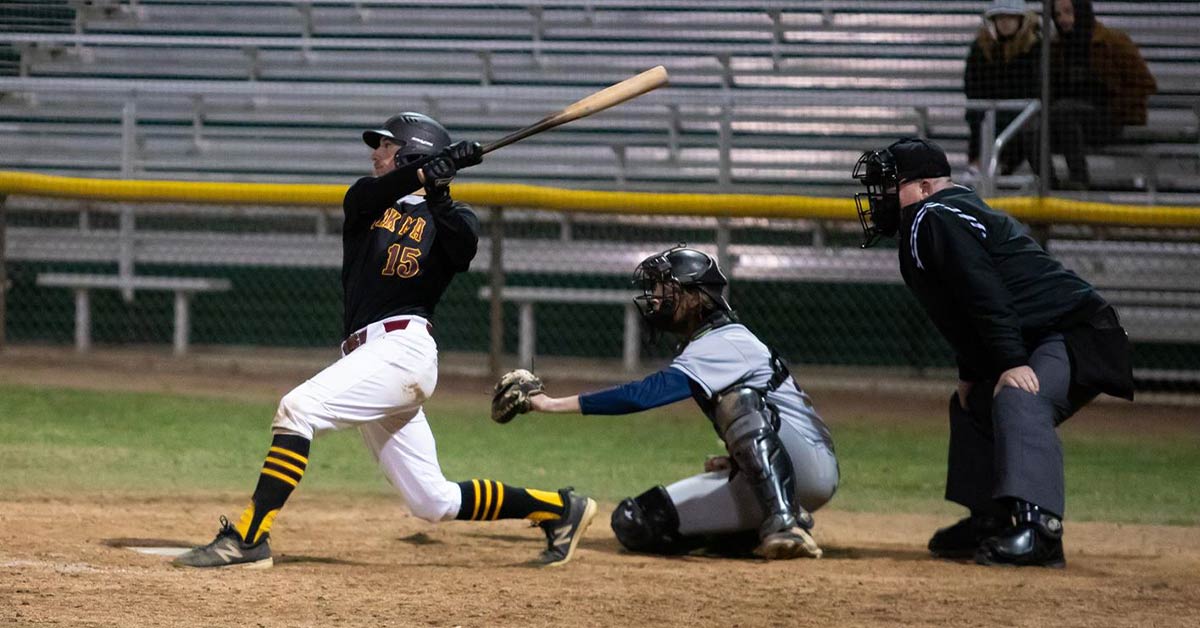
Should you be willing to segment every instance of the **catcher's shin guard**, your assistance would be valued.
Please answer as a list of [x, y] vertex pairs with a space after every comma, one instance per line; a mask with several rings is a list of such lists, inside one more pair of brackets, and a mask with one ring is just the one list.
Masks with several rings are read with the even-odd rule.
[[736, 388], [719, 397], [714, 415], [714, 423], [729, 452], [741, 471], [746, 474], [766, 515], [759, 528], [759, 535], [763, 537], [798, 526], [806, 530], [812, 527], [812, 516], [794, 503], [794, 471], [789, 457], [777, 433], [771, 410], [760, 392], [750, 388]]

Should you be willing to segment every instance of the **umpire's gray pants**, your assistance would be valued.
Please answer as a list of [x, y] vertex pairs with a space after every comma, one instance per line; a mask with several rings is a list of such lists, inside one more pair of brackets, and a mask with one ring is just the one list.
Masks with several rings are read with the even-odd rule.
[[1055, 428], [1094, 398], [1097, 394], [1072, 385], [1070, 363], [1063, 337], [1056, 333], [1044, 339], [1030, 356], [1029, 364], [1039, 379], [1039, 392], [1035, 395], [1013, 387], [1005, 387], [993, 398], [994, 381], [975, 383], [967, 400], [968, 410], [963, 410], [955, 394], [949, 400], [950, 438], [945, 498], [977, 513], [1007, 515], [1010, 511], [1000, 499], [1014, 498], [1029, 502], [1060, 516], [1064, 514], [1065, 503], [1062, 447]]
[[[735, 473], [731, 479], [728, 471], [702, 473], [676, 482], [665, 487], [678, 512], [680, 523], [679, 532], [684, 535], [709, 535], [758, 530], [766, 515], [744, 473]], [[799, 430], [784, 421], [778, 433], [792, 463], [795, 479], [794, 497], [797, 503], [811, 513], [828, 502], [836, 491], [840, 479], [835, 455], [824, 443], [812, 442], [803, 436]]]

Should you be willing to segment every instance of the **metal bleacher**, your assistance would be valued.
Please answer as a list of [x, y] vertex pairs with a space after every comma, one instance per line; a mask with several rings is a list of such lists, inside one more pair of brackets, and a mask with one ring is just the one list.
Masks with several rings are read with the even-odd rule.
[[[747, 192], [843, 195], [852, 189], [848, 172], [859, 151], [902, 135], [926, 134], [944, 144], [957, 167], [966, 165], [961, 66], [979, 19], [980, 2], [902, 2], [819, 1], [690, 3], [681, 0], [524, 2], [453, 0], [435, 3], [269, 0], [254, 2], [65, 1], [52, 15], [60, 28], [15, 25], [0, 32], [0, 45], [15, 51], [17, 77], [0, 79], [0, 167], [90, 175], [341, 182], [364, 171], [365, 158], [356, 133], [401, 107], [431, 111], [459, 136], [492, 139], [655, 62], [669, 67], [673, 85], [632, 103], [519, 144], [471, 172], [475, 180], [526, 181], [590, 188], [716, 191], [734, 185]], [[1113, 190], [1151, 193], [1157, 202], [1186, 200], [1200, 195], [1197, 112], [1200, 9], [1194, 2], [1103, 3], [1104, 22], [1131, 32], [1151, 65], [1161, 90], [1135, 153], [1097, 156], [1093, 170], [1114, 180]], [[1175, 150], [1181, 158], [1157, 162], [1153, 176], [1139, 175], [1147, 145], [1155, 155]], [[70, 30], [62, 32], [62, 10], [74, 11]], [[262, 159], [265, 144], [288, 159]], [[1016, 177], [1006, 187], [1029, 185]]]
[[[400, 109], [426, 110], [461, 137], [493, 140], [605, 85], [661, 62], [671, 71], [671, 87], [505, 148], [463, 179], [602, 189], [789, 194], [845, 197], [857, 190], [849, 171], [861, 152], [905, 135], [927, 135], [946, 147], [957, 172], [965, 171], [967, 131], [961, 81], [965, 53], [979, 23], [983, 1], [809, 0], [746, 2], [730, 0], [441, 0], [437, 3], [334, 0], [101, 1], [0, 2], [0, 15], [23, 15], [0, 26], [0, 168], [82, 176], [346, 183], [370, 170], [359, 133]], [[341, 263], [337, 208], [244, 208], [65, 201], [10, 197], [7, 258], [17, 262], [164, 266], [337, 268]], [[717, 251], [736, 280], [874, 284], [899, 282], [892, 251], [856, 247], [855, 225], [783, 220], [549, 214], [506, 208], [505, 272], [544, 275], [568, 273], [624, 277], [640, 257], [673, 241], [617, 243], [618, 234], [662, 228], [703, 235], [693, 244]], [[1133, 204], [1200, 204], [1200, 39], [1200, 4], [1193, 2], [1102, 2], [1101, 19], [1132, 34], [1160, 84], [1146, 129], [1133, 129], [1125, 147], [1092, 157], [1093, 178], [1113, 184], [1079, 196]], [[1200, 345], [1200, 252], [1193, 231], [1051, 226], [1047, 247], [1119, 303], [1134, 341]], [[215, 223], [253, 221], [245, 230], [215, 229], [192, 220], [199, 213]], [[1028, 190], [1030, 175], [1000, 180], [1001, 192]], [[484, 237], [472, 271], [486, 272], [492, 242]], [[777, 231], [775, 245], [750, 243], [749, 232]]]

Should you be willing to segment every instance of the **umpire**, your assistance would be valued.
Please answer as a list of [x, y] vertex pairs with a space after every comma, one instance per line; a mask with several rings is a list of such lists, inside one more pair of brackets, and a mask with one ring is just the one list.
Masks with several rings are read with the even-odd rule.
[[944, 150], [928, 140], [903, 139], [882, 150], [863, 153], [852, 175], [867, 187], [855, 197], [867, 247], [882, 237], [897, 236], [900, 268], [905, 282], [955, 352], [959, 375], [958, 389], [949, 401], [950, 437], [945, 498], [968, 508], [971, 515], [935, 533], [927, 546], [936, 557], [973, 558], [978, 564], [1065, 567], [1062, 541], [1064, 504], [1063, 453], [1055, 428], [1102, 392], [1132, 400], [1133, 386], [1127, 337], [1114, 310], [1091, 285], [1044, 251], [1019, 221], [986, 205], [971, 189], [954, 183]]

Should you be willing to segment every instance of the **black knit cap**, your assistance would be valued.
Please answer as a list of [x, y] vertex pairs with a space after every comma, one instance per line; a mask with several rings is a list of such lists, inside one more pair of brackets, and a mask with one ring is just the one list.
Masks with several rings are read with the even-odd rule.
[[904, 138], [890, 145], [887, 150], [891, 153], [895, 161], [899, 183], [919, 179], [947, 177], [951, 175], [951, 169], [945, 153], [941, 147], [931, 141], [918, 138]]

